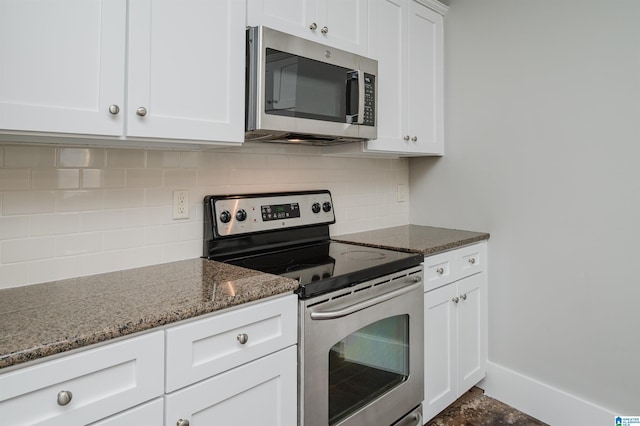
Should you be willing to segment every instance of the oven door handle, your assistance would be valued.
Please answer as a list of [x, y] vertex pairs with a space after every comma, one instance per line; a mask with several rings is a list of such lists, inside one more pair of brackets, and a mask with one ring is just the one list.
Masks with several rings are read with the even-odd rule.
[[341, 309], [327, 311], [311, 312], [310, 316], [312, 320], [329, 320], [344, 317], [354, 313], [384, 302], [396, 297], [403, 295], [422, 287], [422, 279], [418, 276], [414, 276], [409, 278], [414, 284], [365, 300], [354, 304]]

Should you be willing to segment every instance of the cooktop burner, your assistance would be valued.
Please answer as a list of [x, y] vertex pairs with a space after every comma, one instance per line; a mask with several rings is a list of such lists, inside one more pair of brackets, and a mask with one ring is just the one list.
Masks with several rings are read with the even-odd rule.
[[204, 257], [263, 272], [297, 279], [301, 283], [298, 292], [300, 298], [308, 298], [419, 265], [423, 260], [423, 255], [369, 247], [333, 241], [329, 237], [329, 225], [335, 222], [332, 199], [329, 191], [308, 191], [296, 193], [279, 193], [230, 196], [209, 196], [205, 198], [205, 224]]

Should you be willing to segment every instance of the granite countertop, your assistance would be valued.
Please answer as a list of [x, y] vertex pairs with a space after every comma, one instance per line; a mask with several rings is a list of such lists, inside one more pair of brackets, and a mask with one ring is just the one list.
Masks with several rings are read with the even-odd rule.
[[364, 232], [334, 236], [332, 240], [356, 243], [372, 247], [392, 249], [421, 254], [428, 256], [477, 242], [489, 239], [490, 234], [486, 233], [417, 225], [405, 225]]
[[284, 293], [291, 293], [299, 286], [296, 280], [268, 274], [204, 259], [191, 259], [176, 262], [15, 288], [0, 290], [0, 369], [62, 352], [134, 333], [230, 307]]

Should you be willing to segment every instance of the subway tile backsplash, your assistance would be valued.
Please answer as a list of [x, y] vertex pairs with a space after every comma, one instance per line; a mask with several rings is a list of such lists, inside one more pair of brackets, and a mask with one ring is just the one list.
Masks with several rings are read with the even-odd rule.
[[[0, 144], [0, 289], [130, 268], [201, 256], [203, 216], [202, 199], [206, 194], [329, 189], [333, 195], [337, 223], [330, 228], [333, 235], [408, 224], [408, 202], [397, 202], [397, 184], [408, 185], [408, 159], [347, 158], [321, 156], [318, 148], [267, 144], [202, 151], [156, 150], [17, 144]], [[188, 190], [190, 205], [190, 219], [171, 220], [172, 191]]]

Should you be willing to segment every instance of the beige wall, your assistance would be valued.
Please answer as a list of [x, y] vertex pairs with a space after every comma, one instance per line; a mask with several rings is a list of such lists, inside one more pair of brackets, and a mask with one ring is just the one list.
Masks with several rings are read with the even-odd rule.
[[[202, 256], [202, 200], [204, 195], [327, 188], [332, 191], [337, 219], [330, 232], [334, 235], [408, 223], [408, 202], [397, 203], [397, 184], [408, 185], [408, 161], [322, 157], [316, 147], [273, 145], [219, 149], [202, 152], [74, 147], [33, 146], [22, 144], [4, 144], [0, 149], [0, 288], [16, 286]], [[190, 199], [190, 220], [171, 220], [172, 193], [173, 189], [188, 189]]]
[[[640, 2], [631, 0], [547, 0], [525, 1], [501, 0], [454, 0], [445, 19], [446, 85], [446, 156], [441, 159], [410, 160], [411, 222], [489, 231], [489, 359], [495, 364], [620, 415], [640, 413], [640, 343], [638, 250], [640, 207]], [[534, 394], [528, 396], [529, 405], [574, 419], [551, 424], [602, 424], [591, 418], [584, 423], [576, 423], [579, 413], [550, 404], [537, 404], [543, 399]], [[514, 395], [514, 388], [504, 388], [505, 396]]]

